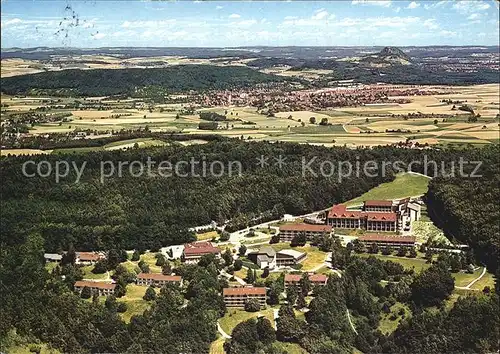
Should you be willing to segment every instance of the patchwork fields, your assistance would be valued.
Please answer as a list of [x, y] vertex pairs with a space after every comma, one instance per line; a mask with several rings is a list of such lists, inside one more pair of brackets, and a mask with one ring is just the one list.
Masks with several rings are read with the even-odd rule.
[[[176, 132], [186, 134], [208, 133], [249, 140], [286, 141], [328, 146], [346, 146], [350, 147], [386, 145], [407, 142], [435, 145], [481, 145], [499, 142], [500, 89], [497, 84], [461, 87], [453, 87], [452, 94], [407, 97], [411, 102], [406, 104], [370, 105], [337, 108], [324, 111], [295, 111], [277, 112], [272, 115], [265, 114], [255, 107], [243, 107], [233, 106], [204, 108], [200, 106], [193, 112], [186, 113], [186, 104], [146, 104], [140, 99], [113, 100], [102, 97], [85, 98], [84, 101], [106, 105], [106, 110], [94, 109], [78, 110], [60, 108], [79, 100], [75, 98], [25, 97], [2, 96], [2, 120], [19, 114], [37, 110], [52, 114], [62, 114], [67, 117], [60, 122], [38, 123], [28, 127], [30, 134], [64, 133], [91, 129], [95, 135], [109, 134], [113, 131], [147, 128], [154, 132]], [[223, 128], [211, 131], [197, 129], [201, 120], [198, 113], [208, 111], [226, 115], [227, 119], [219, 125]], [[469, 122], [467, 113], [442, 100], [464, 103], [472, 107], [477, 117], [477, 121]], [[133, 147], [133, 142], [118, 142], [104, 149]], [[2, 154], [48, 153], [34, 150], [11, 150]], [[138, 147], [154, 146], [156, 142], [138, 141]], [[328, 125], [319, 125], [320, 119], [328, 119]], [[316, 123], [310, 123], [313, 116]]]

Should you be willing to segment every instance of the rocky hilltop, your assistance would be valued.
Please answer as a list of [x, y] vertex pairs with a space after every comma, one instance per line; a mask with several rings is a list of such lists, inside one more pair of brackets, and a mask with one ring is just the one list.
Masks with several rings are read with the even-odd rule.
[[360, 64], [361, 63], [378, 66], [384, 66], [396, 64], [403, 65], [410, 65], [412, 62], [411, 58], [407, 55], [400, 49], [396, 47], [384, 47], [379, 53], [371, 54], [365, 56], [360, 60]]

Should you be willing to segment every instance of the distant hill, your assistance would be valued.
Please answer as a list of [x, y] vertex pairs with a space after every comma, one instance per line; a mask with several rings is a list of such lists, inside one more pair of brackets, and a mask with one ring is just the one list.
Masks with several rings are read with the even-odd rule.
[[49, 94], [59, 96], [73, 96], [77, 95], [86, 96], [117, 95], [123, 94], [127, 95], [138, 94], [142, 91], [163, 93], [195, 90], [226, 89], [252, 86], [256, 84], [287, 81], [285, 78], [259, 72], [250, 68], [239, 66], [227, 66], [223, 67], [210, 65], [178, 65], [173, 67], [144, 69], [133, 68], [129, 69], [65, 70], [2, 78], [1, 83], [1, 91], [8, 94]]
[[396, 47], [384, 47], [379, 53], [367, 55], [363, 57], [359, 62], [365, 64], [384, 65], [394, 65], [392, 64], [408, 65], [412, 63], [411, 58], [400, 49]]

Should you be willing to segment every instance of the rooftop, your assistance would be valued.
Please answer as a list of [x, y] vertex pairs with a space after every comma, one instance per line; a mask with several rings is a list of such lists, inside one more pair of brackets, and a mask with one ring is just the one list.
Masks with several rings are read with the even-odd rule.
[[347, 210], [346, 206], [342, 204], [338, 204], [333, 206], [330, 210], [328, 214], [328, 218], [334, 218], [355, 219], [368, 218], [368, 220], [377, 221], [397, 221], [397, 214], [394, 212], [391, 213], [387, 212], [368, 212], [357, 210]]
[[93, 252], [76, 252], [76, 256], [79, 260], [84, 261], [97, 261], [104, 257], [101, 254]]
[[397, 219], [397, 214], [393, 212], [394, 213], [382, 212], [367, 212], [365, 213], [369, 221], [396, 221]]
[[61, 260], [62, 259], [62, 255], [54, 253], [45, 253], [44, 256], [45, 259], [57, 260]]
[[363, 212], [358, 210], [347, 210], [346, 206], [343, 204], [339, 204], [333, 206], [328, 213], [328, 218], [347, 218], [358, 219], [362, 217], [363, 216]]
[[85, 287], [103, 289], [111, 289], [111, 290], [115, 289], [116, 285], [111, 283], [98, 282], [88, 281], [76, 281], [75, 283], [75, 287]]
[[276, 253], [274, 249], [270, 246], [264, 246], [259, 249], [258, 254], [265, 254], [269, 257], [274, 257]]
[[301, 257], [305, 254], [304, 253], [296, 250], [289, 249], [286, 249], [279, 251], [278, 254], [283, 254], [289, 256], [290, 256], [296, 259]]
[[220, 253], [220, 249], [216, 247], [213, 246], [211, 242], [206, 241], [203, 241], [199, 242], [195, 242], [187, 244], [184, 245], [184, 254], [187, 255], [201, 255], [213, 253]]
[[385, 206], [383, 207], [392, 206], [393, 204], [393, 202], [389, 200], [366, 200], [368, 201], [364, 201], [364, 206]]
[[237, 288], [224, 288], [223, 290], [223, 294], [224, 296], [229, 295], [266, 295], [266, 288], [262, 287], [239, 287]]

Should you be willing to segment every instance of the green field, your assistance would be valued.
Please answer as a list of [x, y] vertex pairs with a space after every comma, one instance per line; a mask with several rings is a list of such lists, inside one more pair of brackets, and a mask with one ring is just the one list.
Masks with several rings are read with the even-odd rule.
[[382, 184], [374, 188], [362, 195], [345, 203], [348, 206], [360, 205], [364, 200], [381, 200], [398, 199], [425, 194], [427, 190], [430, 179], [424, 176], [406, 173], [402, 173], [397, 175], [394, 181]]

